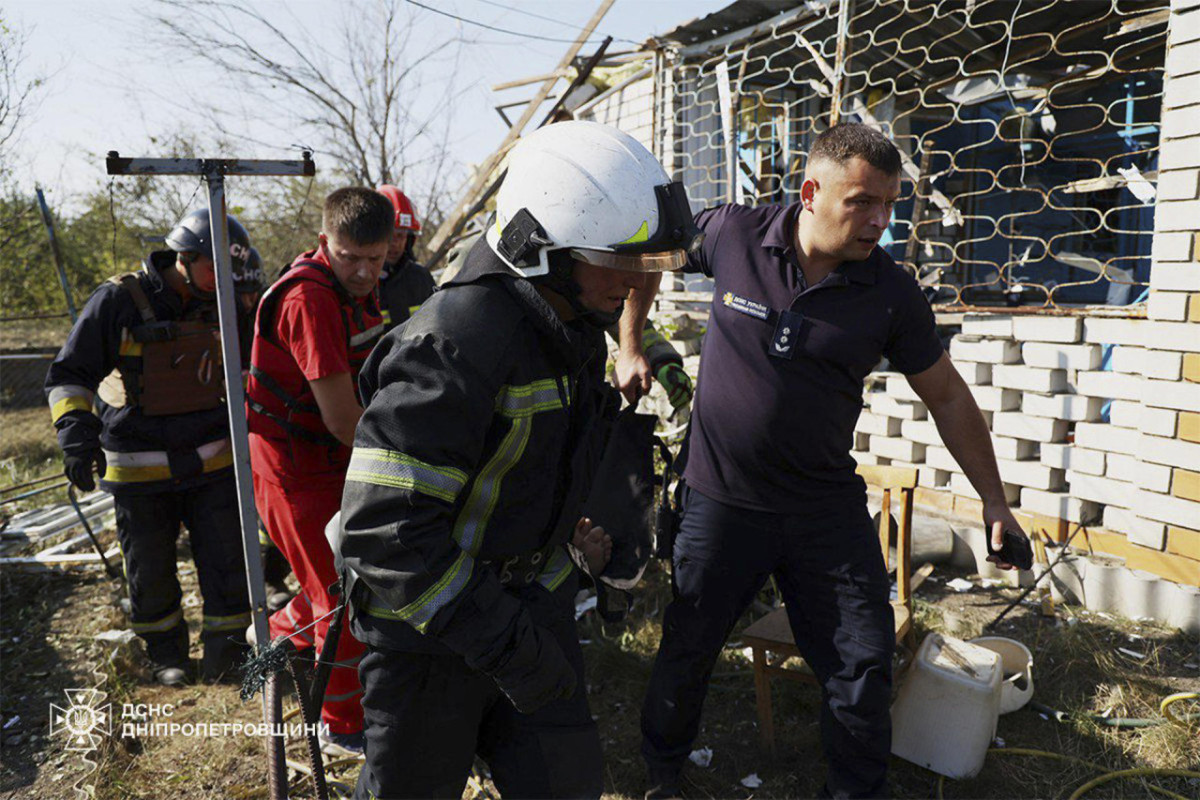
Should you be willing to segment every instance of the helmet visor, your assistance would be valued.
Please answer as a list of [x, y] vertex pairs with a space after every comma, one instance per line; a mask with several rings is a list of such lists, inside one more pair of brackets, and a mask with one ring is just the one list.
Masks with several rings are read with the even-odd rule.
[[681, 248], [652, 253], [620, 253], [590, 249], [570, 248], [569, 253], [572, 258], [595, 266], [613, 269], [645, 273], [664, 272], [677, 270], [687, 264], [687, 252]]

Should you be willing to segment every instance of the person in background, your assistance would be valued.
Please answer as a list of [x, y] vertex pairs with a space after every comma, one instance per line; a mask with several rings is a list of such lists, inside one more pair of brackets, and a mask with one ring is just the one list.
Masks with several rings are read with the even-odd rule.
[[[202, 209], [185, 215], [165, 238], [169, 249], [151, 252], [140, 270], [110, 278], [93, 293], [48, 371], [45, 386], [69, 481], [82, 492], [96, 489], [95, 473], [102, 489], [113, 494], [117, 529], [127, 580], [132, 629], [144, 640], [155, 680], [167, 686], [183, 686], [193, 677], [176, 563], [180, 524], [187, 528], [203, 601], [201, 678], [210, 681], [233, 675], [245, 652], [243, 631], [250, 619], [236, 486], [232, 466], [209, 213]], [[234, 278], [243, 273], [251, 250], [247, 231], [231, 215], [227, 221]]]
[[385, 332], [407, 320], [438, 288], [428, 270], [416, 260], [413, 254], [414, 242], [421, 229], [421, 225], [411, 201], [401, 190], [391, 185], [382, 185], [376, 190], [391, 202], [395, 215], [395, 224], [388, 250], [384, 270], [381, 274], [379, 294], [385, 325]]
[[[323, 646], [336, 602], [329, 589], [338, 579], [324, 527], [340, 506], [355, 429], [362, 414], [357, 385], [359, 370], [384, 329], [375, 291], [395, 226], [393, 208], [381, 194], [365, 188], [349, 187], [336, 190], [325, 199], [318, 247], [299, 255], [263, 295], [256, 321], [247, 394], [251, 451], [256, 503], [264, 528], [291, 566], [302, 590], [269, 619], [272, 639], [282, 638], [298, 649]], [[322, 749], [338, 756], [362, 752], [362, 691], [355, 668], [363, 649], [346, 627], [336, 646], [339, 665], [332, 670], [322, 709]]]

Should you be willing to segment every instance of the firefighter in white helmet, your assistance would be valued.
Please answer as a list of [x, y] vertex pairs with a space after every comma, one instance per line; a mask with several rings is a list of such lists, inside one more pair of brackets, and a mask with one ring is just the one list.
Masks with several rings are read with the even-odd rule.
[[577, 534], [595, 535], [581, 513], [618, 397], [605, 382], [602, 328], [619, 317], [630, 342], [639, 342], [647, 308], [623, 308], [631, 289], [644, 287], [648, 273], [679, 268], [700, 238], [680, 183], [672, 183], [650, 153], [627, 134], [597, 123], [570, 122], [544, 127], [517, 144], [499, 194], [496, 223], [470, 253], [460, 273], [379, 344], [360, 373], [365, 409], [355, 440], [335, 549], [349, 581], [353, 632], [369, 648], [360, 665], [366, 723], [366, 758], [355, 797], [460, 797], [476, 754], [485, 760], [502, 795], [518, 797], [599, 797], [603, 787], [599, 738], [587, 704], [572, 602], [576, 578], [564, 545]]

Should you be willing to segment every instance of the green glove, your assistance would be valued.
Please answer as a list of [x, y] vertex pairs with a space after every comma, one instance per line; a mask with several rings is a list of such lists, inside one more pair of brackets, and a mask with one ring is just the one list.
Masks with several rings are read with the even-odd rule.
[[677, 410], [691, 402], [694, 393], [692, 381], [681, 365], [673, 361], [665, 364], [656, 372], [656, 379], [666, 392], [672, 407]]

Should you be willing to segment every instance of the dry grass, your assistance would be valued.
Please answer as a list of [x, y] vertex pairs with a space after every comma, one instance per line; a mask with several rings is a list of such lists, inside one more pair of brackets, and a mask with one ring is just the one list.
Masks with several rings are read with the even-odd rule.
[[[1137, 767], [1196, 768], [1200, 763], [1200, 729], [1167, 724], [1137, 729], [1116, 729], [1098, 724], [1086, 715], [1104, 713], [1156, 718], [1161, 697], [1179, 691], [1200, 689], [1197, 670], [1184, 665], [1196, 656], [1198, 639], [1156, 627], [1099, 615], [1086, 615], [1073, 625], [1064, 609], [1057, 619], [1044, 619], [1022, 606], [997, 631], [1025, 642], [1035, 654], [1035, 700], [1076, 716], [1061, 724], [1027, 709], [1001, 717], [998, 732], [1009, 751], [1029, 747], [1052, 755], [993, 754], [975, 779], [944, 784], [946, 798], [1063, 798], [1100, 772], [1083, 761], [1111, 770]], [[817, 726], [819, 695], [814, 687], [778, 681], [773, 683], [779, 757], [768, 758], [758, 750], [752, 670], [739, 648], [736, 631], [715, 670], [697, 745], [715, 751], [710, 768], [687, 767], [683, 787], [688, 797], [813, 797], [820, 790], [824, 772]], [[86, 577], [4, 575], [4, 637], [21, 637], [19, 648], [6, 653], [4, 711], [45, 727], [45, 690], [52, 695], [86, 676], [88, 660], [99, 654], [90, 637], [106, 627], [122, 626], [112, 587], [93, 573]], [[671, 595], [666, 574], [654, 564], [627, 624], [606, 626], [591, 614], [580, 623], [588, 674], [587, 692], [606, 752], [606, 797], [638, 798], [646, 788], [640, 752], [639, 710], [660, 635], [661, 613]], [[260, 742], [243, 736], [202, 739], [148, 737], [139, 743], [118, 739], [104, 751], [101, 769], [93, 778], [99, 800], [123, 798], [265, 798], [265, 762]], [[136, 667], [113, 668], [107, 686], [112, 702], [175, 703], [174, 722], [259, 720], [261, 703], [240, 704], [233, 686], [198, 686], [175, 692], [141, 683]], [[959, 595], [944, 589], [944, 580], [958, 573], [940, 567], [919, 592], [915, 608], [919, 634], [953, 618], [961, 629], [978, 630], [1016, 593], [1012, 590], [978, 590]], [[66, 796], [53, 776], [63, 770], [61, 742], [42, 740], [6, 750], [6, 766], [12, 766], [12, 798]], [[895, 798], [936, 797], [938, 776], [900, 760], [893, 760], [891, 779]], [[1138, 781], [1115, 781], [1087, 793], [1088, 800], [1150, 795]], [[1200, 784], [1175, 777], [1150, 781], [1184, 797], [1200, 797]], [[195, 573], [187, 563], [182, 578], [186, 597], [196, 597]], [[739, 782], [753, 772], [765, 782], [753, 793]], [[1148, 654], [1142, 662], [1115, 653], [1120, 645]], [[24, 597], [21, 613], [13, 617], [13, 603]], [[337, 776], [352, 785], [353, 768]], [[311, 788], [300, 787], [293, 797], [311, 796]], [[292, 758], [304, 761], [294, 744]]]

